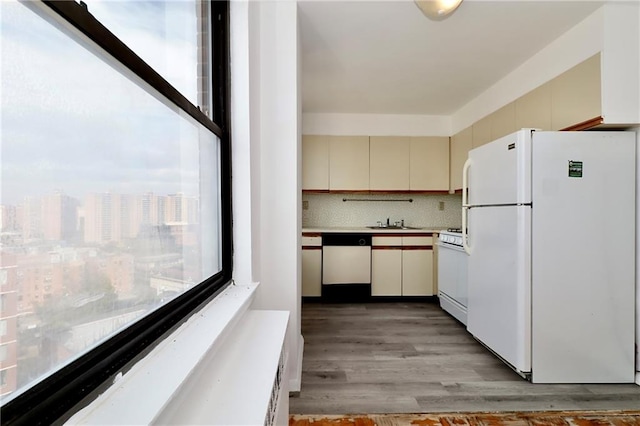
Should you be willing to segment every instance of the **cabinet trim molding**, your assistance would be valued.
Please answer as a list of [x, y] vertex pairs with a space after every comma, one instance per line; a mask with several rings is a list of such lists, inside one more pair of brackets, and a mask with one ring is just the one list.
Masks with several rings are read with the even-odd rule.
[[450, 193], [449, 190], [380, 190], [314, 190], [302, 189], [302, 194], [361, 194], [365, 195], [382, 194], [413, 194], [436, 195], [445, 195]]
[[401, 246], [389, 246], [379, 245], [377, 246], [372, 246], [372, 250], [403, 250], [403, 247]]
[[450, 192], [447, 190], [370, 190], [369, 192], [372, 194], [429, 194], [440, 195], [444, 194], [448, 194]]
[[303, 189], [302, 191], [303, 193], [314, 194], [327, 194], [331, 192], [328, 190], [319, 190]]
[[322, 235], [322, 233], [318, 232], [302, 232], [302, 236], [305, 237], [321, 237]]
[[561, 131], [578, 131], [590, 129], [603, 123], [603, 117], [599, 116], [565, 128], [561, 129]]
[[373, 232], [371, 237], [426, 237], [433, 236], [433, 232], [426, 232], [404, 233], [377, 233]]
[[322, 246], [302, 246], [302, 250], [322, 250]]

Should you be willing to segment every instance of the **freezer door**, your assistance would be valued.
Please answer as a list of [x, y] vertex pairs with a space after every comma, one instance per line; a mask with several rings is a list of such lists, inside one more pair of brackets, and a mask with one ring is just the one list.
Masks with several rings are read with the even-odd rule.
[[510, 135], [503, 137], [492, 142], [474, 149], [469, 152], [468, 186], [469, 184], [468, 205], [514, 204], [531, 202], [530, 176], [531, 154], [531, 129], [524, 129]]
[[469, 212], [469, 241], [471, 248], [471, 254], [468, 260], [468, 331], [517, 370], [525, 374], [531, 371], [530, 296], [530, 244], [531, 208], [527, 206], [506, 206], [504, 207], [483, 207], [471, 208]]
[[542, 383], [609, 383], [634, 381], [635, 237], [635, 189], [636, 175], [635, 134], [626, 132], [536, 132], [533, 139], [532, 300], [533, 327], [532, 332], [532, 381]]

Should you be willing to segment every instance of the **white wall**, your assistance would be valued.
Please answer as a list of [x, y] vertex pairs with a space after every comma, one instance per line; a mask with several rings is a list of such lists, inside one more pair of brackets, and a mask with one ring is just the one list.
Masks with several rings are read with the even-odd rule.
[[[297, 5], [296, 1], [270, 2], [249, 2], [250, 42], [250, 66], [252, 74], [250, 78], [251, 88], [251, 165], [253, 198], [252, 215], [252, 238], [257, 239], [253, 246], [255, 250], [253, 262], [253, 278], [260, 282], [254, 305], [254, 309], [267, 309], [286, 310], [290, 312], [287, 340], [289, 345], [288, 366], [291, 379], [290, 391], [300, 390], [301, 370], [302, 338], [300, 330], [300, 262], [299, 243], [301, 226], [300, 199], [301, 192], [299, 167], [301, 130], [299, 125], [300, 107], [298, 90], [299, 78]], [[235, 227], [249, 226], [248, 223], [234, 223]]]
[[451, 117], [445, 116], [410, 115], [386, 114], [353, 114], [331, 113], [303, 113], [302, 134], [343, 135], [392, 136], [451, 136]]
[[609, 4], [604, 7], [604, 44], [602, 72], [602, 105], [605, 122], [628, 123], [640, 123], [640, 4], [636, 2]]
[[636, 312], [636, 383], [640, 386], [640, 126], [630, 129], [636, 131], [636, 231]]

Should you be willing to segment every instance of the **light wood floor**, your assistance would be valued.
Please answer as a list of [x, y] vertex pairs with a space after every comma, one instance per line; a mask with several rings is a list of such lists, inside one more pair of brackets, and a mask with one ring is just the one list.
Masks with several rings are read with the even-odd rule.
[[634, 384], [610, 385], [557, 385], [531, 384], [520, 377], [471, 337], [463, 326], [433, 303], [326, 304], [304, 303], [302, 311], [302, 333], [305, 341], [301, 393], [290, 398], [290, 414], [402, 413], [473, 411], [588, 410], [640, 409], [640, 387]]

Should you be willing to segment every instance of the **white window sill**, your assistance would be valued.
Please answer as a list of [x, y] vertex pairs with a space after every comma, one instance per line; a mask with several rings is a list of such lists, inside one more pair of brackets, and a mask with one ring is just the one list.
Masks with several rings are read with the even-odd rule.
[[68, 420], [67, 424], [105, 424], [114, 425], [125, 424], [130, 425], [151, 424], [162, 412], [196, 368], [203, 360], [212, 358], [222, 345], [226, 336], [246, 313], [253, 299], [257, 285], [231, 285], [193, 316], [134, 366], [124, 375], [117, 378], [112, 386], [86, 407], [79, 411]]

